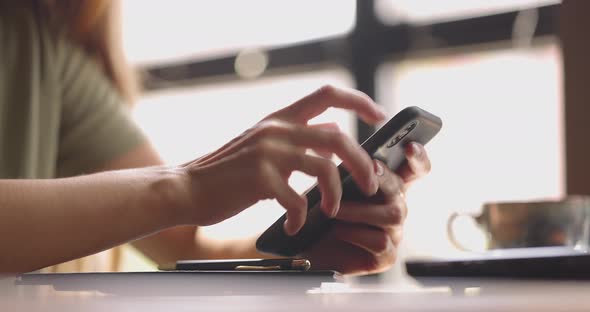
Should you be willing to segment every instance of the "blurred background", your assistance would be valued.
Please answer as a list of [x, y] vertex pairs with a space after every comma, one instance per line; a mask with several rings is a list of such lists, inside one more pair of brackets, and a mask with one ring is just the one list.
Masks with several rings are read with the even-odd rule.
[[[565, 194], [564, 116], [561, 50], [557, 38], [557, 16], [560, 0], [303, 0], [295, 1], [251, 0], [247, 1], [125, 0], [123, 4], [124, 47], [129, 59], [142, 72], [144, 91], [134, 111], [136, 119], [168, 164], [178, 164], [210, 152], [252, 125], [265, 115], [290, 103], [325, 84], [357, 88], [371, 96], [392, 115], [407, 106], [417, 105], [439, 115], [444, 121], [443, 131], [427, 146], [433, 165], [431, 174], [413, 185], [408, 194], [409, 214], [406, 224], [402, 256], [447, 255], [457, 252], [446, 236], [446, 220], [452, 212], [478, 213], [483, 202], [560, 198]], [[284, 212], [276, 202], [261, 203], [226, 222], [205, 228], [205, 232], [217, 238], [231, 238], [260, 233]], [[335, 110], [326, 112], [318, 121], [337, 121], [343, 130], [362, 141], [374, 130], [347, 113]], [[153, 265], [129, 248], [126, 252], [123, 270], [153, 269]], [[297, 174], [291, 181], [295, 188], [303, 192], [314, 180]], [[484, 237], [467, 224], [465, 230], [472, 246], [484, 243]]]

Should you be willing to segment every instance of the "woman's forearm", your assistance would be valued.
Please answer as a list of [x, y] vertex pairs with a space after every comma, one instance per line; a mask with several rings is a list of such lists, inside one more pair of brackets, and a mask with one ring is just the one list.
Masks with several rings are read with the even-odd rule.
[[177, 260], [200, 259], [218, 259], [241, 258], [267, 258], [271, 255], [265, 255], [258, 252], [255, 247], [256, 236], [238, 239], [214, 239], [205, 235], [195, 226], [179, 226], [173, 228], [167, 229], [156, 234], [134, 241], [133, 245], [140, 250], [158, 264], [168, 264], [176, 262]]
[[0, 180], [0, 272], [26, 272], [95, 253], [180, 223], [180, 215], [176, 209], [174, 199], [183, 175], [173, 169], [151, 168], [108, 172], [71, 178], [47, 180]]
[[196, 237], [198, 244], [204, 252], [201, 258], [206, 259], [235, 259], [258, 258], [268, 258], [272, 256], [263, 254], [257, 251], [255, 247], [256, 237], [255, 236], [233, 239], [223, 239], [225, 240], [211, 238], [198, 233]]

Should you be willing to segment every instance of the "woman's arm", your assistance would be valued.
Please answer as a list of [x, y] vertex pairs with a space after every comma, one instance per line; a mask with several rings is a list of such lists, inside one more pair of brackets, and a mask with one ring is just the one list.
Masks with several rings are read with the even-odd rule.
[[[135, 247], [155, 262], [160, 264], [173, 262], [180, 259], [214, 259], [237, 258], [257, 258], [265, 256], [255, 250], [255, 237], [231, 240], [217, 240], [203, 235], [195, 225], [185, 225], [165, 229], [132, 242]], [[152, 166], [159, 166], [164, 164], [158, 153], [151, 144], [147, 143], [139, 146], [108, 162], [97, 170], [98, 172]]]
[[[237, 214], [261, 200], [276, 199], [287, 211], [287, 221], [284, 225], [286, 233], [297, 233], [305, 221], [307, 206], [306, 198], [295, 192], [287, 183], [292, 171], [301, 171], [318, 179], [322, 196], [320, 208], [328, 216], [363, 221], [366, 216], [360, 219], [340, 212], [341, 185], [337, 168], [330, 160], [305, 153], [306, 149], [315, 149], [327, 154], [334, 153], [341, 159], [355, 181], [368, 196], [375, 195], [385, 181], [368, 155], [355, 141], [338, 131], [308, 127], [308, 121], [331, 107], [352, 110], [367, 122], [376, 123], [385, 117], [371, 100], [362, 93], [327, 86], [274, 113], [218, 150], [206, 156], [175, 168], [153, 167], [104, 173], [72, 178], [49, 180], [0, 180], [0, 229], [6, 230], [0, 239], [0, 270], [18, 272], [32, 270], [86, 255], [177, 225], [208, 225], [220, 222]], [[369, 209], [371, 217], [385, 209], [393, 215], [404, 215], [405, 203], [400, 195], [404, 188], [402, 182], [392, 184], [386, 203]], [[210, 247], [203, 241], [194, 242], [193, 231], [180, 232], [175, 233], [189, 233], [192, 237], [186, 241], [196, 246], [186, 251], [218, 251], [222, 254], [252, 252], [253, 244], [228, 246], [228, 248]], [[365, 269], [354, 265], [342, 271], [351, 272], [380, 270], [391, 264], [393, 258], [388, 256]], [[383, 254], [371, 247], [373, 240], [359, 241], [345, 235], [336, 238], [340, 245], [351, 244]], [[398, 238], [388, 223], [378, 241]], [[341, 259], [327, 258], [325, 267], [337, 267]], [[184, 245], [171, 240], [167, 251], [178, 250]], [[213, 253], [201, 253], [198, 257], [218, 257]], [[313, 256], [319, 259], [328, 255], [324, 252]], [[227, 190], [231, 190], [233, 196], [227, 196]], [[362, 259], [369, 259], [361, 252]], [[147, 244], [142, 249], [151, 249]]]
[[117, 171], [70, 178], [47, 180], [0, 180], [0, 251], [0, 272], [25, 272], [84, 256], [106, 249], [174, 225], [180, 222], [175, 198], [169, 195], [177, 193], [181, 185], [178, 172], [172, 169], [158, 168], [147, 168], [131, 170]]
[[[385, 169], [379, 177], [380, 196], [365, 203], [342, 203], [342, 208], [336, 218], [344, 227], [338, 227], [339, 231], [331, 234], [319, 244], [303, 256], [310, 258], [316, 267], [336, 269], [345, 273], [376, 272], [384, 270], [392, 264], [396, 252], [396, 248], [386, 248], [385, 252], [379, 246], [391, 245], [396, 246], [401, 236], [401, 230], [405, 208], [405, 201], [399, 196], [411, 181], [426, 174], [430, 169], [430, 163], [424, 148], [418, 145], [410, 145], [406, 152], [409, 162], [397, 172], [398, 176]], [[265, 256], [255, 250], [255, 236], [237, 240], [214, 240], [201, 234], [196, 226], [179, 226], [162, 231], [134, 242], [134, 245], [158, 263], [171, 262], [178, 259], [245, 258], [257, 258]], [[141, 164], [146, 165], [161, 163], [155, 151], [147, 145], [109, 163], [109, 169], [124, 168]], [[232, 148], [231, 142], [218, 152], [210, 154], [205, 160]], [[233, 140], [234, 145], [239, 144], [240, 140]], [[317, 104], [314, 109], [323, 107]], [[391, 240], [392, 244], [385, 244]], [[352, 227], [351, 224], [360, 224]]]

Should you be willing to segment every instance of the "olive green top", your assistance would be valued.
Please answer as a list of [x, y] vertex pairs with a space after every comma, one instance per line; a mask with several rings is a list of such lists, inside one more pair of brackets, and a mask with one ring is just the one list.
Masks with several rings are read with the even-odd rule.
[[101, 69], [84, 51], [50, 28], [43, 18], [39, 18], [36, 11], [29, 1], [0, 1], [0, 178], [50, 178], [76, 175], [95, 171], [107, 162], [145, 141], [141, 132], [131, 120], [127, 109], [118, 93]]

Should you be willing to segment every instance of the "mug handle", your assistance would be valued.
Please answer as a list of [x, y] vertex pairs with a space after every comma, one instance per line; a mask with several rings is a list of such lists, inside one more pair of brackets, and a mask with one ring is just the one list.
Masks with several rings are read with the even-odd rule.
[[455, 235], [454, 228], [454, 222], [460, 217], [467, 217], [473, 219], [475, 222], [477, 218], [472, 215], [465, 213], [463, 213], [453, 212], [449, 217], [447, 221], [447, 234], [448, 238], [455, 248], [456, 248], [462, 251], [469, 252], [475, 252], [475, 250], [468, 248], [467, 248], [459, 242]]

